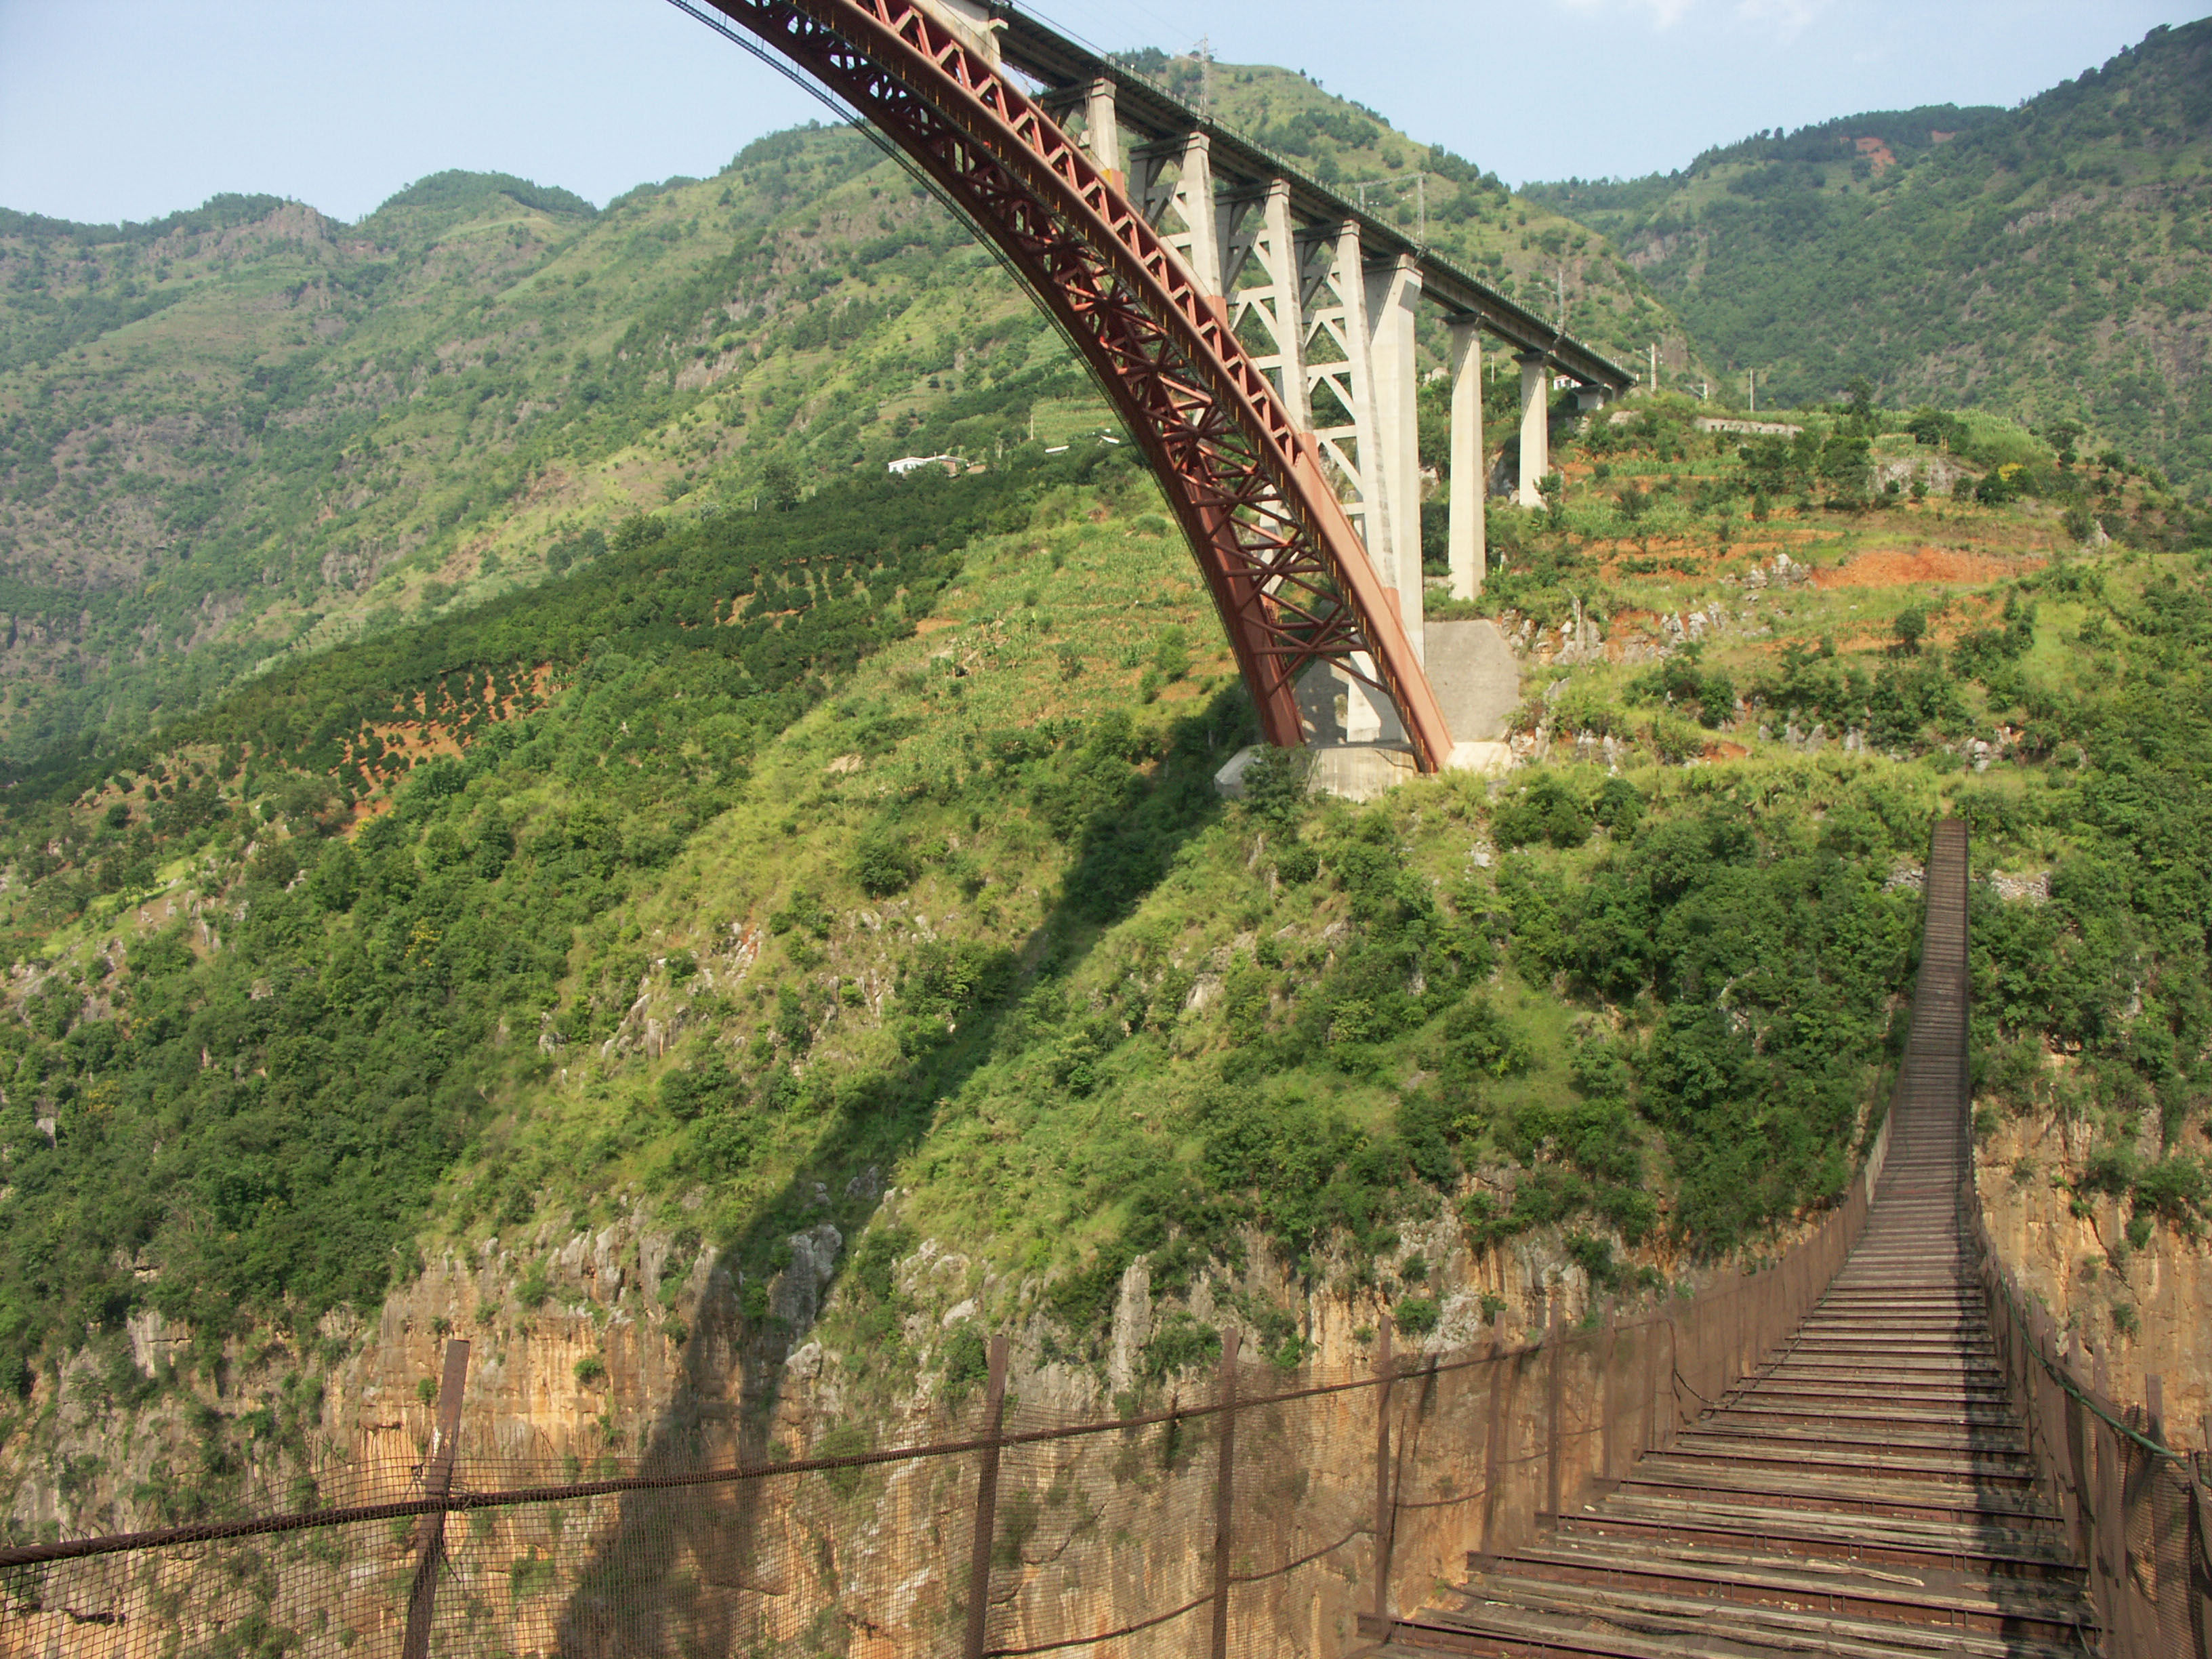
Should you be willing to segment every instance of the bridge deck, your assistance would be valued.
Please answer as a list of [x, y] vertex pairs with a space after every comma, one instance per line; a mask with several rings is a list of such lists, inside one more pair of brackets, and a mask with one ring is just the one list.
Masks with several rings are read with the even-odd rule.
[[1960, 1232], [1966, 1027], [1965, 830], [1948, 823], [1939, 830], [1928, 874], [1928, 918], [1911, 1036], [1893, 1109], [1892, 1152], [1861, 1240], [1814, 1313], [1730, 1394], [1599, 1501], [1555, 1519], [1536, 1544], [1509, 1554], [1469, 1557], [1469, 1577], [1450, 1601], [1401, 1620], [1381, 1654], [1586, 1655], [1613, 1659], [1733, 1659], [1782, 1655], [1878, 1659], [1951, 1655], [2076, 1658], [2100, 1645], [2083, 1572], [2036, 1481], [2025, 1425], [2010, 1404], [1994, 1353], [1984, 1295]]

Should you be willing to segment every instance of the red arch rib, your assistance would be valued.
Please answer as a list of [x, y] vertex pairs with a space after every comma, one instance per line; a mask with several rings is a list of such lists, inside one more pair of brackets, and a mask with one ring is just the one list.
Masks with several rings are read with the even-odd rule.
[[[1311, 440], [1296, 431], [1277, 392], [1176, 257], [1119, 189], [1000, 69], [913, 0], [711, 0], [716, 8], [828, 85], [902, 149], [996, 244], [1081, 351], [1152, 465], [1195, 553], [1270, 741], [1287, 748], [1303, 741], [1294, 681], [1312, 661], [1332, 659], [1379, 690], [1396, 708], [1423, 770], [1437, 770], [1451, 750], [1447, 725], [1392, 603], [1320, 466]], [[1362, 651], [1375, 665], [1370, 675], [1350, 659]]]

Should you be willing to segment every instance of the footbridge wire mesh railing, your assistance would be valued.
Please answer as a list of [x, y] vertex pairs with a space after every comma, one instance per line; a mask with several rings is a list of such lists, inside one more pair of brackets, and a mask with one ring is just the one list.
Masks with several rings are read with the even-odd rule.
[[[2212, 1659], [2212, 1546], [2203, 1491], [2212, 1471], [2212, 1423], [2205, 1449], [2191, 1455], [2168, 1445], [2160, 1376], [2146, 1376], [2144, 1402], [2124, 1405], [2112, 1397], [2106, 1353], [2086, 1354], [2081, 1330], [2064, 1328], [2047, 1307], [2024, 1291], [2016, 1269], [2003, 1261], [1985, 1220], [1975, 1175], [1969, 1054], [1963, 1040], [1958, 1046], [1960, 1109], [1951, 1127], [1957, 1138], [1961, 1231], [1984, 1288], [1992, 1334], [2014, 1408], [2024, 1417], [2044, 1496], [2060, 1512], [2075, 1557], [2087, 1570], [2089, 1591], [2104, 1634], [2106, 1659]], [[1954, 908], [1951, 922], [1962, 943], [1966, 933], [1968, 842], [1963, 824], [1939, 824], [1927, 883], [1932, 929], [1939, 904]], [[1970, 1005], [1971, 974], [1963, 950], [1940, 969], [1963, 1011]], [[1920, 982], [1923, 994], [1936, 975], [1923, 957]], [[1956, 869], [1939, 891], [1939, 865]]]
[[1358, 1372], [1247, 1363], [1232, 1333], [1202, 1396], [1098, 1419], [1006, 1394], [1006, 1341], [993, 1343], [990, 1383], [980, 1402], [936, 1413], [936, 1437], [892, 1448], [687, 1471], [601, 1462], [590, 1477], [556, 1479], [549, 1462], [499, 1455], [493, 1424], [471, 1436], [456, 1342], [449, 1353], [440, 1431], [409, 1464], [354, 1463], [325, 1472], [320, 1507], [0, 1548], [0, 1654], [137, 1655], [219, 1651], [223, 1638], [295, 1654], [370, 1650], [416, 1654], [621, 1654], [794, 1650], [836, 1629], [866, 1634], [874, 1653], [1000, 1656], [1091, 1651], [1110, 1641], [1115, 1655], [1335, 1653], [1476, 1550], [1505, 1549], [1669, 1439], [1796, 1325], [1840, 1264], [1865, 1217], [1865, 1176], [1800, 1246], [1765, 1273], [1727, 1276], [1694, 1298], [1572, 1326], [1555, 1317], [1518, 1342], [1498, 1322], [1486, 1342], [1458, 1353], [1393, 1358], [1383, 1334], [1375, 1365]]
[[928, 1413], [932, 1435], [897, 1446], [693, 1469], [601, 1459], [588, 1471], [501, 1453], [501, 1425], [471, 1419], [463, 1343], [449, 1347], [439, 1422], [406, 1461], [358, 1459], [322, 1471], [316, 1506], [0, 1547], [0, 1655], [383, 1654], [476, 1656], [813, 1653], [839, 1635], [854, 1652], [1000, 1659], [1046, 1653], [1319, 1655], [1347, 1651], [1477, 1552], [1510, 1548], [1671, 1438], [1795, 1327], [1841, 1263], [1865, 1218], [1869, 1180], [1863, 1175], [1800, 1245], [1764, 1272], [1727, 1275], [1694, 1297], [1571, 1323], [1557, 1316], [1516, 1340], [1502, 1322], [1461, 1352], [1394, 1356], [1382, 1333], [1373, 1363], [1357, 1370], [1251, 1361], [1229, 1331], [1212, 1376], [1152, 1408], [1102, 1417], [1055, 1408], [1038, 1376], [1029, 1399], [1007, 1391], [1008, 1343], [996, 1338], [981, 1396]]

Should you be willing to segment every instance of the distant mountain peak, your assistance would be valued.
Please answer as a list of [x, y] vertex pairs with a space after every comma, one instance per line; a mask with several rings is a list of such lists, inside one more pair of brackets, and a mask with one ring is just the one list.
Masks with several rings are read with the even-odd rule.
[[599, 211], [591, 202], [559, 186], [547, 186], [504, 173], [447, 169], [422, 178], [388, 198], [368, 218], [398, 210], [428, 210], [434, 212], [465, 215], [492, 205], [501, 198], [524, 208], [561, 217], [594, 218]]

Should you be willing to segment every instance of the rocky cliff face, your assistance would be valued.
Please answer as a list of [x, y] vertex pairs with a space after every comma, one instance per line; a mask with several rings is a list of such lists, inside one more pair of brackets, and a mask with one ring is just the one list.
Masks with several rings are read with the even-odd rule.
[[2077, 1194], [2063, 1176], [2085, 1164], [2090, 1152], [2088, 1125], [2039, 1117], [2006, 1120], [1976, 1151], [1976, 1176], [1990, 1233], [2002, 1258], [2019, 1273], [2027, 1292], [2039, 1298], [2107, 1365], [2112, 1395], [2122, 1405], [2144, 1401], [2146, 1376], [2161, 1379], [2169, 1444], [2206, 1449], [2212, 1411], [2212, 1249], [2161, 1222], [2139, 1250], [2127, 1243], [2128, 1207], [2112, 1197]]
[[[958, 1337], [994, 1307], [1010, 1338], [1013, 1425], [1068, 1423], [1213, 1393], [1211, 1365], [1146, 1377], [1145, 1347], [1172, 1320], [1243, 1329], [1248, 1356], [1263, 1346], [1249, 1310], [1302, 1306], [1306, 1377], [1369, 1376], [1384, 1310], [1379, 1291], [1304, 1296], [1263, 1249], [1239, 1279], [1216, 1274], [1166, 1306], [1141, 1261], [1123, 1276], [1101, 1364], [1061, 1353], [1036, 1282], [1010, 1284], [928, 1239], [896, 1265], [916, 1370], [890, 1393], [856, 1382], [834, 1319], [815, 1330], [847, 1242], [827, 1224], [794, 1235], [761, 1318], [743, 1318], [747, 1286], [637, 1213], [594, 1232], [539, 1231], [434, 1258], [370, 1320], [331, 1315], [307, 1352], [264, 1339], [207, 1346], [150, 1317], [110, 1352], [89, 1347], [37, 1399], [3, 1467], [18, 1535], [131, 1529], [191, 1518], [414, 1497], [432, 1443], [442, 1349], [452, 1338], [471, 1342], [455, 1486], [463, 1492], [955, 1438], [973, 1430], [981, 1391], [949, 1387]], [[744, 1486], [521, 1506], [450, 1521], [441, 1620], [467, 1614], [514, 1652], [556, 1651], [595, 1628], [670, 1621], [731, 1641], [817, 1641], [834, 1630], [848, 1651], [886, 1656], [935, 1653], [963, 1597], [976, 1459], [969, 1455]], [[995, 1618], [1011, 1632], [1112, 1626], [1206, 1595], [1213, 1493], [1210, 1419], [1009, 1455], [1002, 1484]], [[148, 1573], [131, 1558], [57, 1570], [0, 1621], [0, 1654], [39, 1652], [93, 1619], [213, 1632], [250, 1615], [297, 1632], [348, 1627], [360, 1638], [396, 1639], [420, 1555], [412, 1524], [387, 1522], [307, 1534], [309, 1548], [167, 1551]], [[1259, 1554], [1328, 1545], [1316, 1529], [1359, 1534], [1373, 1492], [1373, 1395], [1358, 1392], [1243, 1431], [1274, 1449], [1239, 1492]], [[1589, 1276], [1540, 1237], [1475, 1260], [1448, 1214], [1406, 1226], [1400, 1255], [1428, 1262], [1437, 1323], [1407, 1346], [1437, 1353], [1486, 1340], [1499, 1314], [1516, 1339], [1543, 1322], [1547, 1296], [1568, 1321], [1591, 1310]], [[1364, 1534], [1351, 1537], [1297, 1580], [1255, 1586], [1239, 1619], [1274, 1631], [1284, 1652], [1340, 1652], [1352, 1637], [1352, 1588], [1371, 1571]], [[1440, 1571], [1467, 1544], [1449, 1507], [1409, 1534], [1395, 1577]], [[1480, 1485], [1480, 1437], [1425, 1446], [1421, 1479], [1448, 1492]]]

